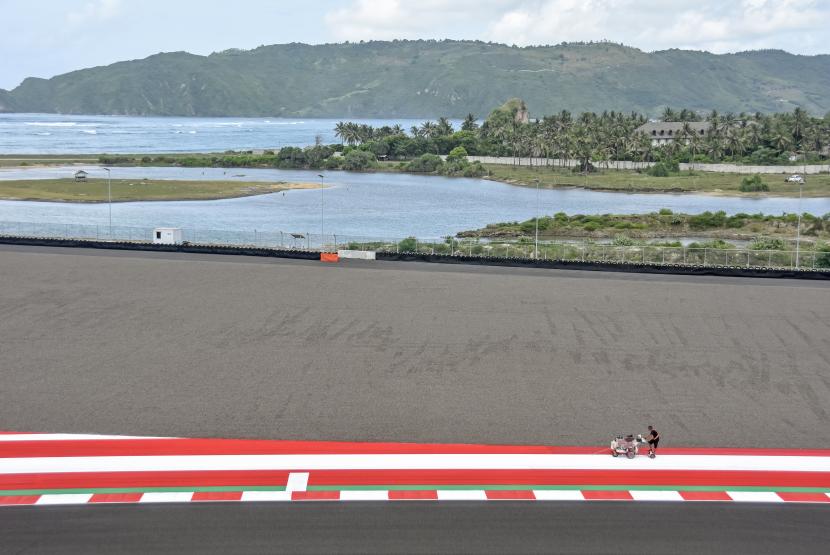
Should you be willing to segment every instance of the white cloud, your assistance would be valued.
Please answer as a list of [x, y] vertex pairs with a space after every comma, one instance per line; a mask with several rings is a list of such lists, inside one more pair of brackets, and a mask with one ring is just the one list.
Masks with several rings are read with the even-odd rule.
[[453, 35], [453, 27], [476, 21], [482, 13], [489, 14], [502, 7], [514, 3], [508, 0], [415, 0], [354, 0], [346, 6], [328, 12], [324, 18], [330, 33], [338, 40], [367, 40], [417, 38], [443, 38]]
[[565, 41], [584, 40], [588, 37], [592, 40], [607, 38], [605, 32], [612, 9], [629, 2], [622, 0], [550, 0], [538, 2], [521, 2], [519, 6], [502, 14], [490, 26], [488, 32], [489, 37], [496, 41], [519, 45], [538, 44], [551, 44]]
[[86, 3], [73, 10], [66, 13], [66, 20], [69, 24], [74, 26], [91, 23], [107, 21], [119, 15], [122, 7], [122, 0], [94, 0]]
[[803, 53], [803, 45], [820, 44], [830, 28], [830, 0], [478, 0], [423, 0], [419, 2], [396, 0], [351, 0], [347, 5], [328, 12], [325, 19], [330, 32], [337, 40], [359, 40], [405, 38], [472, 38], [520, 45], [553, 44], [565, 41], [610, 40], [650, 50], [678, 47], [704, 49], [719, 52], [758, 48], [781, 48]]
[[657, 44], [663, 46], [700, 46], [716, 51], [727, 51], [762, 45], [775, 46], [769, 39], [776, 39], [778, 34], [791, 33], [794, 38], [800, 33], [821, 32], [823, 27], [828, 28], [827, 22], [830, 17], [830, 3], [824, 1], [808, 0], [743, 0], [722, 13], [710, 13], [698, 7], [682, 11], [672, 24], [662, 29], [649, 29]]

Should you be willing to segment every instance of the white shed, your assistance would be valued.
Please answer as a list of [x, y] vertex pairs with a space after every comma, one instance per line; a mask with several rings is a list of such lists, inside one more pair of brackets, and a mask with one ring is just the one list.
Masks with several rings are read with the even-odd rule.
[[153, 244], [181, 244], [183, 240], [182, 229], [180, 228], [155, 228], [153, 234]]

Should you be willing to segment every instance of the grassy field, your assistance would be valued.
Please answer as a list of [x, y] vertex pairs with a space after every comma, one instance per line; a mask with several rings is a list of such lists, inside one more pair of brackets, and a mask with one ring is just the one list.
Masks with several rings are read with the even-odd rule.
[[[293, 189], [319, 188], [318, 184], [276, 182], [201, 181], [144, 180], [137, 179], [112, 179], [112, 201], [117, 202], [136, 201], [207, 200], [247, 196], [271, 193]], [[108, 197], [107, 179], [89, 179], [85, 182], [77, 182], [72, 179], [40, 179], [38, 180], [20, 180], [0, 181], [0, 199], [81, 202], [106, 202]]]
[[[735, 196], [798, 196], [798, 185], [793, 183], [784, 183], [785, 176], [780, 174], [762, 175], [762, 181], [769, 186], [769, 192], [757, 193], [744, 193], [739, 190], [742, 179], [747, 175], [720, 173], [698, 172], [683, 172], [678, 175], [667, 177], [655, 177], [633, 171], [603, 170], [587, 176], [563, 169], [519, 167], [500, 165], [485, 165], [491, 173], [491, 179], [515, 185], [533, 187], [537, 178], [543, 188], [568, 187], [583, 187], [588, 189], [627, 192], [649, 192], [653, 193], [670, 192], [697, 192]], [[809, 175], [803, 188], [804, 196], [821, 197], [830, 196], [830, 174]], [[794, 167], [793, 172], [797, 173], [798, 169]]]
[[98, 155], [0, 155], [0, 168], [6, 167], [37, 166], [80, 164], [98, 164]]

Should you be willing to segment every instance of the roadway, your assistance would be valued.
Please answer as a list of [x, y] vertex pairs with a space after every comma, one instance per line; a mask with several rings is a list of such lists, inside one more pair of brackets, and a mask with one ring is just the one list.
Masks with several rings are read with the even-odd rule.
[[0, 509], [0, 538], [5, 554], [53, 553], [83, 554], [104, 549], [108, 553], [427, 553], [450, 552], [503, 553], [724, 553], [737, 554], [826, 553], [830, 535], [830, 511], [826, 507], [753, 505], [628, 503], [538, 503], [435, 504], [407, 502], [390, 506], [386, 504], [214, 504], [179, 506], [40, 507]]
[[648, 275], [357, 261], [335, 265], [276, 259], [0, 246], [0, 328], [4, 402], [0, 404], [1, 426], [9, 430], [201, 437], [250, 437], [283, 439], [601, 445], [616, 431], [640, 431], [651, 422], [662, 432], [665, 445], [753, 447], [825, 447], [830, 444], [830, 311], [828, 282]]

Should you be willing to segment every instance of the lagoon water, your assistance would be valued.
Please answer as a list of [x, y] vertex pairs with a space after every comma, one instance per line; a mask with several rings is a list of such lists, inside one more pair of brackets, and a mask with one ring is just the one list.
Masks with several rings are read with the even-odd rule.
[[[338, 120], [332, 119], [126, 117], [122, 116], [72, 116], [49, 114], [0, 114], [0, 154], [57, 154], [214, 152], [310, 145], [319, 136], [324, 143], [337, 142], [333, 129]], [[497, 222], [526, 220], [536, 215], [536, 190], [483, 180], [400, 174], [327, 172], [327, 188], [323, 194], [326, 232], [352, 236], [396, 238], [412, 235], [424, 238], [439, 237]], [[183, 202], [138, 202], [114, 204], [114, 225], [139, 227], [178, 226], [191, 229], [315, 233], [320, 229], [320, 190], [299, 190], [269, 195], [213, 201]], [[542, 214], [642, 213], [668, 208], [678, 212], [698, 213], [707, 211], [782, 213], [798, 211], [798, 199], [717, 197], [700, 195], [630, 194], [568, 189], [540, 191], [539, 210]], [[0, 222], [83, 224], [107, 224], [109, 208], [104, 204], [90, 204], [0, 201]], [[318, 182], [317, 172], [253, 169], [234, 170], [179, 168], [115, 168], [112, 177], [135, 179], [235, 179], [243, 181]], [[0, 179], [70, 177], [78, 167], [48, 168], [0, 169]], [[804, 199], [803, 210], [818, 215], [830, 212], [830, 199]], [[402, 124], [406, 129], [422, 120], [359, 120], [374, 126]], [[106, 176], [99, 166], [86, 167], [93, 177]]]
[[[403, 174], [327, 172], [323, 196], [326, 233], [336, 233], [341, 236], [391, 238], [407, 237], [436, 238], [498, 222], [530, 219], [536, 214], [536, 190], [479, 179], [449, 178]], [[177, 226], [191, 229], [320, 233], [321, 191], [317, 189], [213, 201], [116, 203], [113, 207], [114, 225], [140, 227]], [[746, 198], [683, 194], [634, 194], [601, 192], [578, 189], [540, 190], [539, 210], [543, 215], [564, 212], [569, 214], [640, 213], [669, 208], [677, 212], [697, 213], [715, 211], [777, 214], [798, 211], [798, 198]], [[158, 179], [320, 182], [316, 171], [249, 169], [145, 168], [115, 168], [112, 177], [139, 180], [144, 177]], [[44, 222], [70, 224], [106, 224], [108, 220], [107, 204], [0, 201], [0, 222]], [[0, 179], [70, 177], [76, 167], [0, 169]], [[803, 199], [802, 211], [818, 215], [830, 213], [830, 198]], [[84, 168], [94, 177], [106, 177], [101, 167], [92, 166]]]
[[[314, 144], [318, 135], [325, 145], [340, 141], [334, 134], [336, 119], [230, 118], [135, 117], [121, 116], [87, 116], [44, 114], [0, 114], [0, 154], [68, 154], [135, 153], [221, 152], [229, 150], [273, 149], [285, 146], [305, 146]], [[370, 119], [361, 120], [346, 118], [353, 121], [377, 127], [399, 123], [408, 130], [412, 125], [419, 125], [424, 120], [392, 120]], [[459, 128], [459, 122], [454, 121], [455, 128]]]

